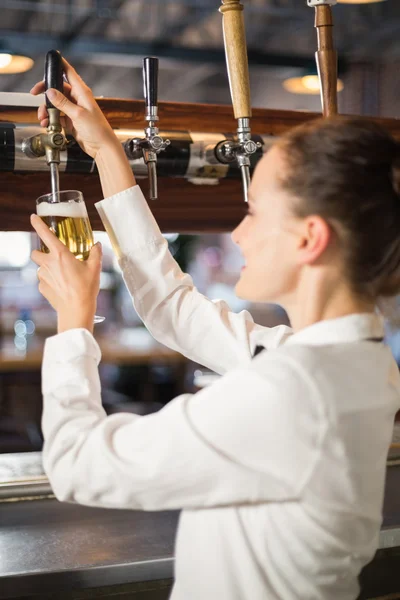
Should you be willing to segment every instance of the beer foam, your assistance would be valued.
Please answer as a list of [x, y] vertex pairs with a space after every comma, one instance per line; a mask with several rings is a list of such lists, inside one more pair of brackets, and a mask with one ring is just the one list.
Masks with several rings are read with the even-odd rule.
[[43, 202], [37, 205], [37, 212], [38, 216], [43, 217], [58, 217], [83, 218], [87, 218], [87, 212], [85, 204], [81, 202], [79, 203], [73, 201], [54, 203]]

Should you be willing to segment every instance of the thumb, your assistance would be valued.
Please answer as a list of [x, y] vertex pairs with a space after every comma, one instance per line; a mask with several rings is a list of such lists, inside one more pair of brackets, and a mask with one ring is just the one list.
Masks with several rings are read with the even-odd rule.
[[79, 109], [77, 105], [72, 102], [61, 92], [53, 88], [49, 88], [46, 92], [47, 97], [56, 108], [63, 112], [72, 119], [77, 118]]
[[102, 246], [100, 242], [97, 242], [92, 248], [90, 252], [89, 256], [87, 260], [88, 265], [92, 268], [96, 268], [101, 265], [102, 255]]

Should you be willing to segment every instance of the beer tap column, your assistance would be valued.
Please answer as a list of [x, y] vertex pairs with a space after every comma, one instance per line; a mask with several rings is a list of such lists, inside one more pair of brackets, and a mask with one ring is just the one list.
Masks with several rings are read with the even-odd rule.
[[316, 53], [316, 60], [321, 88], [321, 94], [323, 117], [335, 116], [338, 112], [337, 86], [338, 78], [337, 66], [338, 58], [337, 53], [334, 47], [333, 34], [333, 16], [331, 7], [337, 4], [337, 0], [307, 0], [308, 6], [315, 8], [315, 26], [317, 30], [318, 42], [318, 50]]
[[219, 9], [223, 16], [223, 32], [228, 75], [235, 119], [238, 119], [237, 136], [237, 142], [228, 140], [220, 143], [216, 150], [217, 158], [224, 164], [236, 161], [241, 171], [242, 177], [245, 201], [248, 202], [248, 191], [250, 183], [250, 156], [255, 153], [261, 144], [254, 142], [251, 138], [250, 119], [252, 115], [251, 109], [249, 76], [245, 29], [243, 13], [243, 6], [239, 0], [222, 0], [222, 5]]
[[[52, 194], [55, 194], [60, 191], [59, 176], [60, 152], [66, 149], [67, 143], [60, 120], [60, 111], [54, 107], [46, 95], [46, 104], [48, 112], [49, 121], [46, 134], [40, 134], [28, 139], [23, 142], [22, 148], [26, 155], [33, 157], [45, 156], [50, 169]], [[46, 54], [45, 69], [45, 90], [53, 88], [63, 92], [63, 67], [61, 54], [55, 50], [51, 50]]]
[[162, 151], [170, 144], [170, 140], [164, 140], [159, 134], [158, 123], [159, 119], [158, 112], [158, 70], [159, 62], [157, 58], [153, 57], [146, 57], [143, 61], [143, 75], [145, 106], [145, 118], [147, 125], [144, 131], [145, 135], [144, 139], [135, 138], [125, 143], [124, 147], [128, 158], [135, 159], [143, 157], [145, 163], [148, 169], [150, 195], [150, 199], [154, 200], [158, 197], [157, 174], [157, 155]]

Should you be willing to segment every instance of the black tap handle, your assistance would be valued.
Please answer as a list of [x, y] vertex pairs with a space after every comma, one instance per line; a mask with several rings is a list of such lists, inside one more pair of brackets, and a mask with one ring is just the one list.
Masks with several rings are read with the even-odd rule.
[[159, 62], [158, 58], [152, 57], [147, 57], [143, 59], [143, 72], [144, 90], [144, 94], [146, 106], [157, 106], [158, 100], [158, 68]]
[[[54, 88], [63, 93], [63, 68], [62, 57], [60, 52], [56, 50], [51, 50], [46, 54], [45, 67], [45, 74], [44, 78], [45, 82], [45, 88], [46, 92], [49, 88]], [[46, 96], [46, 104], [47, 108], [55, 108], [52, 104]]]

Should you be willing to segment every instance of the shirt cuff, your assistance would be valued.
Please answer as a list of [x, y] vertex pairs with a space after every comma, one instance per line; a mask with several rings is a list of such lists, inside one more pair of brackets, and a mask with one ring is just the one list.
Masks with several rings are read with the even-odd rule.
[[118, 259], [128, 255], [136, 250], [154, 245], [165, 241], [139, 186], [136, 185], [96, 203], [95, 205]]
[[78, 329], [72, 329], [48, 338], [45, 343], [43, 358], [43, 364], [65, 363], [74, 360], [83, 356], [90, 357], [94, 359], [98, 365], [101, 359], [101, 351], [96, 341], [91, 333], [86, 329], [80, 328]]

